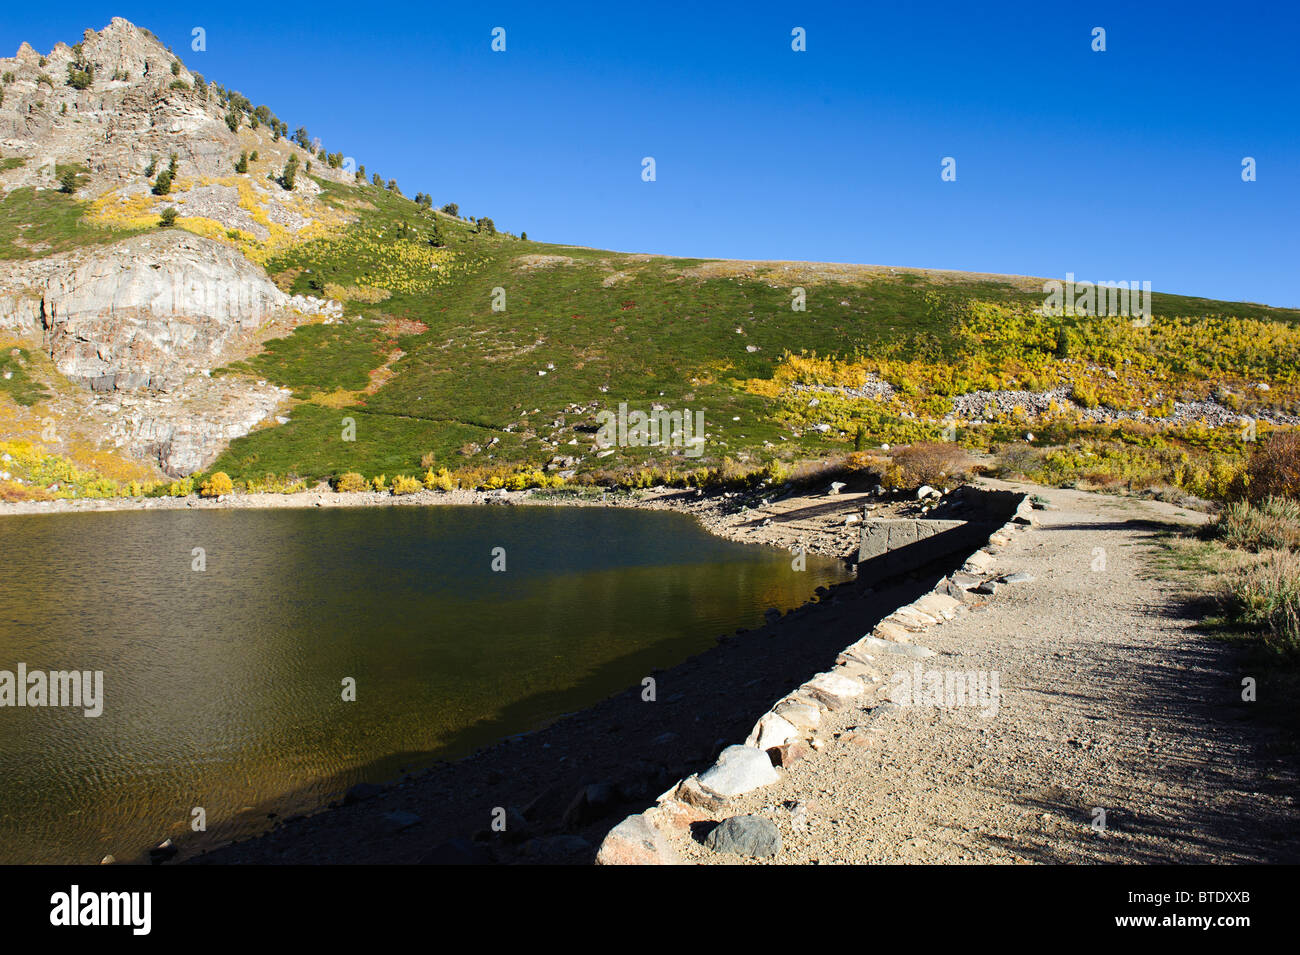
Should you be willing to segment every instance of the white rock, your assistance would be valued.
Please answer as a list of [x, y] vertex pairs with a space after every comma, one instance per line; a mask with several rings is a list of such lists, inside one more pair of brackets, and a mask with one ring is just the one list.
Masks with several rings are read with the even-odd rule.
[[799, 730], [790, 722], [774, 713], [769, 712], [760, 719], [746, 741], [745, 745], [765, 751], [771, 748], [783, 745], [801, 734]]
[[783, 702], [776, 707], [773, 712], [797, 727], [805, 729], [815, 729], [820, 725], [821, 712], [816, 706], [791, 699]]
[[840, 700], [846, 700], [861, 695], [866, 689], [864, 684], [857, 679], [833, 672], [825, 672], [804, 683], [802, 688], [815, 696], [834, 698]]
[[700, 784], [721, 796], [735, 796], [778, 782], [780, 776], [763, 750], [741, 745], [732, 745], [723, 750], [714, 765], [699, 777]]

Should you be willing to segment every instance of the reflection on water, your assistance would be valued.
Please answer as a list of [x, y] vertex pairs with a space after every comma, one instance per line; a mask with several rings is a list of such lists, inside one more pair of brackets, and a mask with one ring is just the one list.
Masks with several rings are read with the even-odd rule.
[[[209, 845], [265, 827], [268, 813], [311, 809], [359, 780], [383, 781], [437, 758], [451, 758], [599, 700], [710, 645], [717, 634], [760, 623], [765, 607], [792, 607], [846, 575], [842, 564], [808, 555], [806, 572], [794, 572], [787, 552], [718, 540], [681, 515], [605, 509], [482, 506], [308, 511], [167, 511], [15, 517], [0, 520], [0, 670], [104, 670], [104, 713], [94, 720], [73, 709], [0, 708], [0, 862], [96, 862], [109, 852], [124, 862], [167, 835], [195, 842], [188, 825], [195, 806], [207, 812]], [[192, 571], [193, 548], [205, 549], [206, 571]], [[505, 572], [492, 571], [492, 551], [505, 547]], [[343, 680], [356, 679], [356, 702], [342, 700]]]

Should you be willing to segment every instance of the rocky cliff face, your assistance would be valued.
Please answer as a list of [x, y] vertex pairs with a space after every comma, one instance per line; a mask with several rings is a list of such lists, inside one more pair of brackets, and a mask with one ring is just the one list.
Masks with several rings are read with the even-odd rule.
[[177, 230], [162, 230], [154, 234], [134, 238], [89, 255], [77, 267], [57, 272], [41, 290], [41, 317], [48, 348], [61, 374], [98, 391], [133, 389], [174, 390], [190, 374], [207, 370], [222, 362], [232, 338], [258, 328], [275, 312], [284, 308], [288, 298], [255, 266], [230, 247]]
[[208, 466], [231, 440], [246, 434], [264, 422], [288, 421], [287, 417], [275, 414], [289, 399], [289, 392], [262, 381], [249, 381], [232, 377], [214, 378], [198, 375], [186, 381], [177, 391], [165, 393], [121, 392], [95, 396], [87, 402], [83, 415], [94, 421], [107, 446], [121, 449], [135, 457], [156, 461], [162, 471], [172, 477], [185, 476]]
[[67, 410], [84, 422], [94, 422], [104, 444], [156, 462], [168, 475], [181, 476], [205, 467], [231, 441], [270, 417], [289, 399], [288, 391], [241, 377], [211, 379], [208, 372], [252, 350], [265, 323], [291, 309], [311, 308], [314, 304], [288, 298], [256, 266], [230, 247], [179, 230], [162, 230], [110, 246], [7, 265], [0, 269], [0, 327], [40, 341], [63, 376], [93, 392]]

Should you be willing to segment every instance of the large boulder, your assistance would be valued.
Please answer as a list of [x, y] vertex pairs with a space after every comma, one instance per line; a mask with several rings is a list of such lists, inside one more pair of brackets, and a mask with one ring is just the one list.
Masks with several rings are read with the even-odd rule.
[[670, 865], [679, 864], [680, 858], [669, 843], [665, 834], [649, 822], [642, 813], [627, 817], [605, 836], [596, 857], [596, 865]]
[[709, 833], [705, 841], [706, 846], [718, 853], [730, 853], [757, 858], [768, 858], [776, 855], [783, 845], [776, 824], [765, 818], [753, 815], [742, 815], [727, 818]]
[[724, 797], [739, 795], [757, 788], [778, 782], [780, 777], [766, 752], [750, 746], [732, 745], [724, 749], [713, 766], [699, 776], [699, 783], [707, 789]]

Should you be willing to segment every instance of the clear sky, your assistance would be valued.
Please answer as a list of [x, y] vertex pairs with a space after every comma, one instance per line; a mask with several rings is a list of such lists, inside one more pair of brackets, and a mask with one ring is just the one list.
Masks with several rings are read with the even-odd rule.
[[[303, 124], [326, 145], [399, 182], [407, 196], [420, 191], [539, 240], [685, 256], [843, 261], [1103, 280], [1149, 281], [1160, 291], [1300, 307], [1300, 5], [1289, 3], [845, 3], [358, 3], [65, 3], [5, 3], [0, 9], [0, 49], [10, 56], [24, 38], [42, 52], [121, 15], [156, 32], [194, 70], [271, 107], [293, 129]], [[194, 26], [207, 30], [207, 52], [190, 50]], [[807, 51], [791, 51], [792, 28], [806, 28]], [[942, 158], [956, 159], [956, 182], [940, 180]], [[1257, 182], [1242, 182], [1242, 158], [1257, 162]], [[491, 51], [492, 29], [506, 29], [506, 52]], [[645, 156], [656, 158], [656, 182], [641, 180]], [[1106, 29], [1106, 52], [1090, 49], [1097, 25]]]

